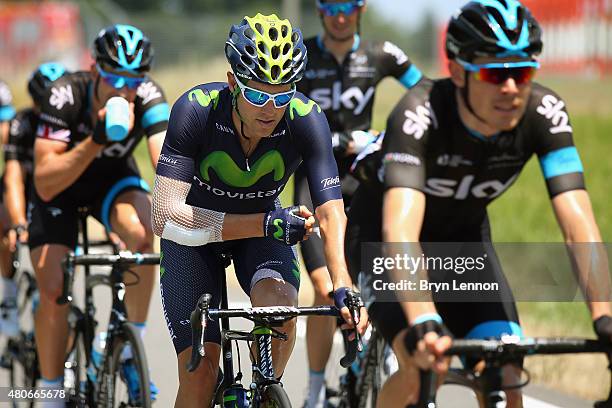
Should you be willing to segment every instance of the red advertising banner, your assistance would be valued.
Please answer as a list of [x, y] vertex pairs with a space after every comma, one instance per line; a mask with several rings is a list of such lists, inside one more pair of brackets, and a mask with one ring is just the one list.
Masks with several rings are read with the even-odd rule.
[[84, 53], [83, 36], [78, 5], [68, 3], [55, 3], [49, 2], [35, 3], [23, 2], [15, 3], [1, 2], [0, 7], [0, 58], [2, 62], [0, 70], [1, 75], [8, 75], [21, 71], [26, 66], [28, 70], [41, 62], [52, 60], [61, 61], [73, 68], [80, 68]]

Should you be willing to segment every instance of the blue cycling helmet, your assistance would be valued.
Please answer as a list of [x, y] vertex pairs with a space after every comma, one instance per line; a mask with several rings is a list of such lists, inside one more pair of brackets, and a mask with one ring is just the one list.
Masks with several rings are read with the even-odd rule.
[[460, 9], [451, 19], [448, 26], [446, 42], [446, 52], [449, 59], [458, 58], [468, 62], [477, 57], [499, 57], [518, 56], [528, 58], [538, 55], [542, 49], [541, 30], [539, 25], [528, 9], [516, 0], [476, 0], [470, 2]]
[[120, 24], [116, 24], [102, 29], [94, 41], [93, 48], [93, 56], [97, 63], [105, 64], [118, 71], [126, 71], [136, 73], [145, 72], [150, 70], [154, 54], [150, 41], [143, 33], [140, 29], [130, 25]]
[[34, 101], [38, 101], [45, 93], [46, 88], [53, 82], [65, 74], [67, 71], [63, 64], [55, 62], [48, 62], [40, 65], [31, 75], [28, 81], [28, 91], [31, 97]]

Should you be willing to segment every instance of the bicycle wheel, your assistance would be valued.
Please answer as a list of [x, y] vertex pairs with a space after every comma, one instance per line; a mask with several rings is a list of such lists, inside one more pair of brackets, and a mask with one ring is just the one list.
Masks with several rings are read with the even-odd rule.
[[72, 305], [69, 317], [70, 334], [69, 339], [69, 351], [66, 357], [64, 365], [64, 388], [66, 391], [66, 399], [68, 407], [82, 408], [90, 406], [94, 406], [94, 400], [95, 378], [89, 376], [96, 376], [93, 372], [87, 375], [87, 350], [84, 333], [81, 329], [83, 320], [82, 312], [77, 308]]
[[263, 408], [291, 408], [291, 403], [285, 391], [280, 384], [273, 384], [266, 387], [263, 392], [263, 401], [260, 407]]
[[[9, 339], [2, 360], [2, 365], [8, 369], [10, 386], [12, 389], [21, 388], [34, 388], [39, 377], [37, 354], [33, 334], [29, 335], [22, 332], [18, 339]], [[35, 401], [31, 400], [21, 403], [13, 402], [12, 407], [33, 407]]]
[[[100, 400], [105, 407], [118, 407], [135, 406], [147, 408], [151, 407], [150, 378], [144, 348], [138, 332], [132, 324], [124, 322], [119, 331], [113, 334], [112, 344], [106, 346], [106, 352], [105, 365], [98, 382], [100, 386]], [[121, 356], [125, 347], [131, 347], [131, 363], [135, 369], [136, 377], [131, 379], [124, 379], [121, 373], [122, 367]], [[133, 381], [137, 382], [137, 388], [133, 388], [137, 395], [130, 395], [126, 381]]]

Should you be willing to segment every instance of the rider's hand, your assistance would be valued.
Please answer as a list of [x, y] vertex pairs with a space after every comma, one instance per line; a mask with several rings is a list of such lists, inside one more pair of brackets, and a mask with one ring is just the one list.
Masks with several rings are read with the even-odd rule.
[[431, 319], [424, 320], [413, 325], [408, 331], [404, 339], [406, 349], [413, 357], [418, 367], [424, 370], [432, 369], [438, 374], [444, 374], [448, 369], [450, 359], [444, 356], [444, 352], [451, 346], [452, 341], [451, 334], [442, 322], [439, 316], [434, 314]]
[[[353, 322], [353, 318], [349, 309], [346, 304], [347, 293], [351, 290], [347, 287], [342, 287], [334, 290], [333, 294], [335, 306], [339, 309], [343, 319], [346, 323], [341, 325], [341, 330], [347, 330], [355, 327], [355, 322]], [[367, 327], [368, 321], [368, 316], [367, 311], [362, 302], [359, 293], [352, 292], [357, 296], [360, 306], [358, 316], [359, 320], [357, 323], [357, 330], [360, 335], [363, 335]], [[355, 337], [354, 333], [350, 333], [348, 340], [353, 340]]]
[[27, 243], [28, 239], [28, 229], [24, 226], [17, 226], [10, 229], [7, 234], [9, 248], [12, 253], [16, 250], [16, 245], [18, 239], [22, 243]]
[[597, 336], [600, 341], [611, 346], [612, 342], [612, 316], [605, 315], [600, 317], [594, 321], [594, 329]]
[[304, 206], [295, 206], [291, 207], [272, 210], [264, 215], [263, 226], [264, 236], [281, 241], [287, 245], [294, 245], [303, 240], [311, 233], [314, 225], [314, 219], [311, 212]]

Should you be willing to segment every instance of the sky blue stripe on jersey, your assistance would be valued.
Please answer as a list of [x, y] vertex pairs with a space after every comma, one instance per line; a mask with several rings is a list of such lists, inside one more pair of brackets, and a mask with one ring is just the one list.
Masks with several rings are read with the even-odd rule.
[[423, 76], [421, 71], [414, 64], [398, 79], [405, 87], [409, 89], [416, 85], [420, 80]]
[[169, 119], [169, 107], [167, 103], [162, 103], [154, 106], [148, 109], [145, 113], [142, 118], [142, 127], [145, 129], [152, 125]]
[[3, 106], [5, 107], [0, 107], [0, 121], [6, 121], [10, 120], [14, 117], [16, 112], [13, 106]]
[[515, 322], [499, 320], [492, 321], [488, 321], [477, 325], [464, 337], [468, 339], [470, 338], [474, 339], [499, 338], [503, 335], [517, 335], [522, 339], [524, 336], [521, 327]]
[[150, 187], [142, 178], [135, 176], [130, 176], [120, 180], [112, 186], [110, 190], [107, 193], [102, 202], [101, 211], [101, 219], [103, 224], [108, 231], [112, 230], [110, 223], [110, 212], [112, 203], [119, 194], [126, 189], [131, 187], [135, 187], [150, 193]]
[[539, 159], [541, 168], [545, 178], [548, 179], [562, 175], [572, 173], [583, 173], [583, 167], [578, 153], [576, 147], [570, 146], [571, 147], [566, 147], [550, 152]]

